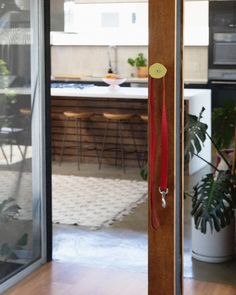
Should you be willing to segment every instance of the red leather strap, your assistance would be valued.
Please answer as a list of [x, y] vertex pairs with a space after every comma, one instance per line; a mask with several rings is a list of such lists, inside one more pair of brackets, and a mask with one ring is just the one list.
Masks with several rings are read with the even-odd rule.
[[155, 114], [155, 102], [153, 86], [153, 78], [151, 78], [150, 81], [150, 100], [149, 98], [150, 105], [149, 110], [150, 108], [150, 123], [151, 129], [150, 150], [150, 171], [149, 175], [150, 183], [151, 205], [151, 224], [153, 228], [153, 229], [157, 229], [159, 227], [159, 223], [157, 213], [155, 201], [155, 188], [154, 181], [155, 171], [156, 155], [157, 149], [156, 151], [157, 141], [156, 125]]
[[166, 84], [165, 77], [163, 77], [163, 88], [162, 107], [162, 118], [161, 137], [161, 171], [160, 190], [163, 191], [167, 191], [168, 171], [168, 130], [167, 121], [166, 102], [166, 92], [165, 94], [166, 88]]
[[[155, 101], [153, 84], [154, 80], [152, 77], [150, 80], [150, 100], [149, 98], [150, 106], [150, 122], [151, 128], [150, 151], [150, 168], [149, 179], [150, 183], [151, 205], [151, 222], [152, 228], [156, 230], [159, 226], [159, 223], [157, 211], [155, 199], [155, 188], [154, 181], [156, 161], [157, 149], [157, 133], [156, 126], [155, 105]], [[166, 84], [165, 77], [162, 80], [162, 115], [161, 138], [161, 176], [159, 190], [165, 192], [167, 191], [168, 169], [168, 130], [167, 123], [166, 100], [166, 94], [165, 89], [166, 87], [165, 82]]]

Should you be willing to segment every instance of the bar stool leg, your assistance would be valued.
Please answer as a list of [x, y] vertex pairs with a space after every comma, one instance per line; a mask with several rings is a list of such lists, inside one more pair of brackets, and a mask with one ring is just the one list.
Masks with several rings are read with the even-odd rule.
[[109, 120], [107, 120], [106, 124], [105, 131], [103, 139], [101, 152], [100, 157], [99, 166], [99, 170], [101, 169], [103, 156], [105, 145], [105, 143], [107, 139], [107, 135], [109, 123]]
[[130, 122], [131, 137], [132, 137], [133, 142], [135, 150], [137, 161], [139, 169], [140, 168], [141, 168], [140, 160], [139, 158], [137, 146], [136, 141], [134, 135], [134, 130], [132, 122]]
[[66, 132], [68, 123], [68, 119], [65, 119], [64, 123], [65, 121], [64, 131], [62, 144], [60, 156], [59, 165], [60, 167], [61, 165], [64, 153], [65, 145]]
[[0, 148], [5, 159], [8, 166], [9, 166], [9, 163], [5, 152], [1, 143]]
[[[89, 129], [93, 137], [93, 141], [94, 147], [95, 150], [98, 163], [99, 166], [99, 151], [97, 141], [96, 134], [94, 132], [93, 128], [91, 128]], [[91, 119], [90, 122], [91, 123], [93, 124], [93, 122]]]
[[117, 121], [116, 124], [116, 143], [115, 158], [115, 166], [117, 166], [118, 162], [118, 151], [119, 137], [119, 121]]
[[77, 141], [76, 139], [77, 143], [77, 147], [76, 151], [77, 149], [76, 155], [77, 153], [77, 167], [79, 171], [80, 169], [80, 161], [81, 145], [81, 140], [80, 131], [79, 129], [81, 124], [79, 123], [81, 123], [80, 120], [77, 119], [75, 120], [76, 124], [76, 129]]
[[126, 173], [125, 158], [125, 153], [124, 149], [123, 136], [121, 124], [120, 120], [119, 119], [118, 124], [120, 142], [121, 154], [121, 158], [123, 170], [124, 173]]
[[79, 137], [80, 151], [80, 162], [82, 162], [83, 153], [82, 138], [82, 121], [83, 120], [79, 119], [79, 130], [80, 136]]
[[141, 166], [140, 168], [144, 167], [144, 165], [145, 165], [147, 161], [145, 159], [145, 154], [147, 154], [148, 148], [147, 142], [148, 138], [147, 139], [148, 135], [147, 137], [147, 132], [146, 132], [144, 140], [145, 143], [142, 150], [141, 159]]

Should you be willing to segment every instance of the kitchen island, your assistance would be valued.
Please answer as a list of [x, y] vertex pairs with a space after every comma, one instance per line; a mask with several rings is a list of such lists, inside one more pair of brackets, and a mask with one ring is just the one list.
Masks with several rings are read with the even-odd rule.
[[[106, 122], [102, 115], [104, 112], [121, 113], [130, 113], [134, 114], [132, 121], [134, 128], [134, 138], [140, 155], [147, 155], [144, 152], [146, 148], [147, 123], [140, 119], [140, 115], [147, 114], [148, 110], [147, 100], [148, 96], [148, 88], [136, 87], [123, 87], [113, 90], [108, 87], [95, 86], [82, 89], [51, 89], [52, 102], [52, 141], [54, 157], [58, 160], [60, 154], [63, 136], [64, 126], [64, 119], [63, 112], [68, 111], [88, 111], [94, 114], [91, 120], [84, 122], [82, 127], [82, 141], [87, 144], [96, 143], [98, 151], [100, 151], [104, 134]], [[192, 114], [198, 115], [202, 107], [206, 109], [203, 121], [209, 126], [209, 134], [211, 130], [211, 91], [204, 89], [184, 89], [184, 96], [188, 111]], [[129, 126], [124, 126], [125, 133], [124, 143], [128, 152], [126, 156], [126, 160], [127, 166], [137, 166], [137, 162], [135, 153], [131, 153], [134, 149]], [[76, 139], [75, 124], [70, 121], [67, 137], [69, 145], [76, 147]], [[109, 127], [107, 145], [112, 146], [116, 141], [116, 123], [111, 123]], [[97, 162], [96, 151], [89, 151], [84, 153], [84, 162]], [[194, 173], [201, 168], [205, 164], [196, 159], [190, 163], [190, 174]], [[104, 164], [113, 164], [115, 157], [115, 151], [109, 151], [104, 154]], [[76, 149], [74, 148], [65, 150], [65, 160], [74, 160], [76, 155]], [[209, 160], [211, 156], [211, 149], [209, 143], [206, 141], [202, 154]]]
[[[134, 116], [132, 119], [133, 133], [139, 154], [146, 157], [146, 144], [147, 123], [140, 118], [140, 115], [147, 114], [147, 105], [148, 89], [140, 87], [121, 87], [117, 89], [112, 89], [108, 87], [96, 86], [80, 89], [75, 89], [51, 88], [52, 128], [52, 140], [53, 152], [55, 160], [59, 160], [60, 153], [63, 139], [63, 135], [65, 123], [63, 112], [68, 111], [89, 112], [93, 113], [92, 119], [82, 122], [82, 141], [86, 146], [91, 146], [95, 143], [99, 154], [101, 148], [105, 130], [106, 120], [102, 117], [103, 112], [120, 113], [126, 114], [131, 112]], [[134, 152], [134, 144], [131, 136], [129, 123], [123, 124], [124, 144], [126, 151], [126, 166], [138, 166], [136, 155]], [[76, 154], [76, 144], [77, 136], [74, 122], [69, 122], [68, 125], [69, 126], [66, 138], [67, 143], [71, 148], [66, 149], [64, 155], [63, 160], [68, 161], [75, 160]], [[115, 122], [111, 122], [109, 126], [108, 135], [105, 147], [112, 148], [116, 142], [117, 130], [117, 126]], [[91, 150], [83, 152], [83, 161], [87, 163], [97, 163], [97, 154], [95, 150]], [[115, 156], [115, 150], [111, 150], [104, 153], [103, 164], [114, 164]]]

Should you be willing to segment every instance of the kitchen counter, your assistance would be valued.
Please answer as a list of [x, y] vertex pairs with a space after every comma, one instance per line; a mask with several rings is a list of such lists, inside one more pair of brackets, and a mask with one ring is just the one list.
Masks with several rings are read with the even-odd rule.
[[[70, 75], [66, 76], [60, 76], [54, 77], [53, 76], [51, 80], [56, 82], [57, 81], [63, 81], [68, 82], [66, 81], [81, 82], [104, 82], [101, 80], [105, 77], [91, 76], [82, 76]], [[148, 83], [148, 78], [130, 77], [124, 77], [128, 80], [125, 81], [128, 83]]]
[[[54, 82], [61, 81], [70, 82], [68, 81], [75, 82], [82, 82], [80, 83], [87, 82], [95, 83], [98, 82], [104, 82], [101, 80], [105, 77], [91, 76], [82, 76], [70, 75], [66, 76], [60, 76], [54, 77], [53, 76], [51, 80]], [[127, 79], [126, 82], [127, 83], [136, 83], [141, 85], [143, 84], [147, 84], [148, 82], [148, 78], [130, 77], [124, 77]], [[208, 79], [202, 78], [204, 79], [198, 78], [200, 79], [185, 79], [184, 82], [186, 84], [206, 84], [208, 83]]]
[[[60, 154], [65, 123], [63, 112], [68, 111], [82, 111], [94, 113], [92, 119], [82, 123], [82, 140], [89, 144], [96, 142], [98, 151], [100, 151], [104, 134], [106, 122], [102, 114], [105, 112], [120, 113], [130, 113], [134, 114], [132, 121], [134, 128], [134, 137], [139, 153], [143, 155], [146, 145], [147, 123], [141, 120], [140, 115], [148, 113], [147, 108], [148, 88], [140, 87], [121, 87], [113, 91], [108, 87], [93, 86], [82, 89], [67, 89], [55, 88], [51, 89], [52, 129], [52, 141], [54, 158], [58, 160]], [[198, 115], [203, 105], [206, 109], [203, 121], [208, 123], [210, 132], [211, 114], [211, 94], [210, 90], [200, 89], [184, 89], [184, 96], [185, 100], [188, 107], [188, 111], [192, 114]], [[74, 122], [69, 122], [69, 129], [66, 140], [68, 144], [75, 148], [66, 149], [64, 160], [75, 160], [76, 152], [76, 146], [77, 136]], [[125, 132], [124, 144], [129, 152], [126, 159], [127, 166], [137, 166], [136, 156], [132, 151], [134, 147], [132, 138], [128, 127], [129, 125], [124, 124]], [[109, 128], [109, 135], [107, 141], [109, 147], [113, 146], [116, 141], [116, 123], [112, 123]], [[191, 174], [202, 167], [202, 162], [197, 159], [193, 159], [189, 166]], [[97, 163], [96, 151], [88, 153], [84, 152], [84, 162], [90, 162]], [[114, 164], [115, 155], [115, 151], [108, 151], [104, 160], [104, 164]], [[203, 151], [208, 159], [211, 155], [210, 145], [206, 142]]]
[[[85, 120], [81, 123], [82, 131], [82, 141], [88, 145], [92, 146], [96, 143], [98, 154], [101, 150], [106, 124], [106, 120], [103, 116], [104, 112], [119, 113], [129, 113], [133, 114], [132, 120], [134, 140], [140, 155], [148, 156], [145, 152], [147, 143], [146, 141], [147, 127], [147, 123], [140, 118], [140, 114], [147, 114], [147, 106], [148, 88], [136, 87], [121, 87], [116, 90], [111, 90], [108, 86], [104, 87], [100, 86], [95, 86], [82, 89], [75, 89], [51, 88], [52, 131], [52, 140], [53, 152], [55, 160], [59, 160], [63, 138], [63, 134], [65, 125], [65, 120], [63, 112], [68, 111], [89, 112], [93, 114], [91, 120]], [[137, 166], [137, 159], [134, 150], [134, 142], [132, 138], [130, 123], [123, 123], [124, 135], [123, 142], [127, 152], [125, 158], [127, 167]], [[111, 149], [117, 141], [117, 122], [112, 122], [109, 126], [108, 135], [106, 145], [110, 150], [105, 152], [103, 161], [104, 165], [114, 165], [116, 157], [115, 149]], [[76, 145], [77, 139], [75, 122], [69, 122], [69, 127], [66, 138], [66, 144], [72, 147], [65, 150], [64, 160], [75, 161], [76, 153]], [[83, 161], [87, 163], [97, 163], [96, 151], [90, 151], [83, 152]]]
[[188, 85], [189, 84], [208, 84], [208, 79], [185, 79], [184, 82], [184, 84]]
[[[98, 86], [94, 86], [92, 87], [88, 87], [84, 89], [73, 89], [51, 88], [51, 96], [62, 97], [73, 97], [104, 98], [111, 98], [118, 99], [116, 98], [125, 99], [132, 99], [136, 100], [143, 99], [148, 99], [148, 88], [144, 87], [120, 87], [114, 90], [108, 87]], [[184, 89], [184, 100], [188, 100], [194, 97], [194, 96], [210, 92], [210, 90], [202, 89]]]
[[74, 89], [52, 88], [51, 91], [51, 95], [59, 97], [59, 96], [70, 97], [84, 97], [103, 98], [107, 98], [140, 99], [147, 99], [148, 95], [148, 88], [142, 87], [120, 87], [117, 89], [111, 89], [110, 87], [106, 86], [94, 86], [92, 87], [88, 87], [84, 89]]

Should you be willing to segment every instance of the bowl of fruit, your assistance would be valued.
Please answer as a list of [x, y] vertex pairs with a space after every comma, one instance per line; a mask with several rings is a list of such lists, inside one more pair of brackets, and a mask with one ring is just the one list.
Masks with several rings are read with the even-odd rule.
[[108, 84], [110, 89], [117, 89], [121, 86], [118, 86], [126, 81], [126, 78], [121, 78], [119, 75], [115, 74], [108, 74], [101, 80], [107, 84]]

